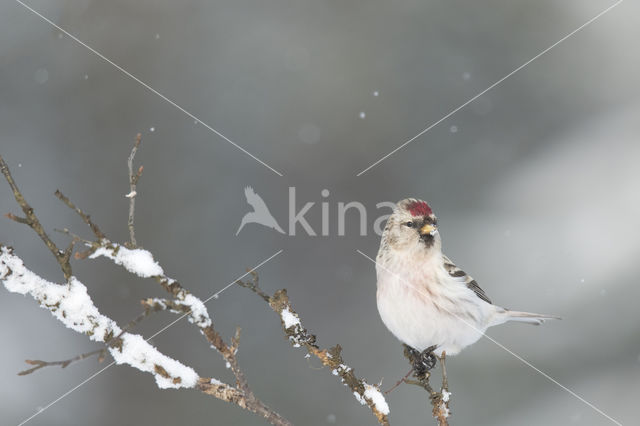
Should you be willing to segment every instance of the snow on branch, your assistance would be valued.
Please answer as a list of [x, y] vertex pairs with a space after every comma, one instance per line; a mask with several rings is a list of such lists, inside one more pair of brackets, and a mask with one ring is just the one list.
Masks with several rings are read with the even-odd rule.
[[92, 259], [103, 256], [113, 261], [115, 264], [123, 266], [129, 272], [138, 275], [139, 277], [146, 278], [164, 274], [163, 270], [158, 263], [154, 260], [152, 255], [149, 251], [142, 249], [130, 249], [116, 244], [112, 244], [107, 240], [102, 240], [99, 247], [88, 257]]
[[[5, 288], [11, 292], [32, 296], [43, 308], [47, 309], [66, 326], [78, 332], [86, 334], [91, 340], [106, 344], [106, 348], [117, 364], [127, 364], [153, 375], [159, 388], [193, 388], [219, 399], [236, 405], [260, 416], [273, 425], [290, 426], [290, 422], [258, 399], [251, 390], [236, 358], [239, 342], [239, 329], [228, 345], [214, 327], [204, 303], [190, 293], [178, 282], [166, 276], [149, 251], [136, 247], [133, 224], [133, 201], [130, 205], [128, 226], [131, 240], [127, 247], [111, 242], [89, 216], [60, 191], [55, 191], [55, 196], [77, 213], [90, 228], [96, 239], [92, 241], [86, 240], [65, 229], [61, 231], [71, 236], [73, 240], [65, 250], [60, 250], [45, 232], [34, 211], [18, 188], [4, 159], [0, 155], [0, 171], [9, 184], [15, 198], [25, 215], [21, 217], [8, 213], [7, 218], [26, 225], [35, 231], [55, 257], [67, 281], [65, 284], [57, 284], [43, 279], [25, 267], [21, 259], [13, 253], [13, 249], [0, 244], [0, 278]], [[144, 313], [129, 323], [125, 329], [120, 328], [116, 322], [100, 313], [88, 294], [87, 289], [73, 274], [70, 261], [74, 246], [81, 241], [90, 248], [86, 252], [75, 252], [75, 259], [103, 256], [124, 267], [127, 271], [144, 278], [153, 277], [174, 299], [164, 301], [157, 299], [156, 305], [164, 304], [164, 309], [189, 316], [190, 321], [198, 327], [212, 347], [221, 354], [235, 376], [236, 387], [212, 378], [201, 377], [190, 367], [161, 353], [141, 336], [129, 333], [128, 329], [134, 326], [147, 317], [149, 305]], [[23, 376], [45, 366], [60, 365], [64, 368], [72, 362], [103, 351], [99, 350], [63, 361], [26, 361], [35, 368], [20, 372]], [[131, 180], [131, 163], [141, 140], [138, 136], [129, 159], [130, 183], [137, 183], [143, 168]]]
[[[105, 348], [62, 361], [27, 361], [35, 367], [21, 373], [26, 375], [45, 366], [58, 365], [63, 367], [97, 353], [101, 357], [108, 351], [117, 364], [126, 364], [153, 375], [159, 388], [192, 388], [221, 400], [232, 403], [261, 417], [273, 425], [291, 426], [289, 421], [263, 403], [252, 391], [237, 358], [240, 336], [240, 330], [227, 342], [215, 328], [204, 301], [192, 294], [178, 281], [168, 276], [152, 254], [138, 245], [134, 227], [135, 198], [138, 193], [137, 184], [143, 169], [134, 170], [133, 160], [141, 141], [139, 134], [128, 158], [129, 186], [129, 206], [128, 225], [130, 241], [124, 244], [112, 242], [91, 219], [89, 215], [79, 208], [67, 197], [59, 191], [54, 192], [56, 197], [79, 215], [94, 235], [95, 240], [87, 240], [64, 229], [64, 233], [73, 238], [66, 249], [59, 249], [46, 233], [32, 207], [28, 204], [12, 177], [7, 165], [0, 155], [0, 170], [11, 187], [16, 201], [24, 213], [23, 217], [8, 213], [7, 217], [34, 230], [57, 260], [66, 280], [62, 285], [48, 281], [29, 270], [11, 248], [0, 244], [0, 280], [8, 291], [32, 297], [68, 328], [88, 336], [90, 340], [104, 344]], [[74, 248], [77, 243], [83, 243], [88, 249], [74, 254], [75, 259], [105, 257], [136, 276], [155, 280], [168, 294], [168, 298], [149, 298], [142, 301], [144, 312], [125, 327], [119, 327], [114, 320], [100, 313], [87, 291], [87, 287], [74, 276], [70, 262]], [[226, 384], [216, 379], [200, 376], [190, 367], [161, 353], [140, 335], [129, 332], [151, 312], [167, 311], [186, 317], [201, 333], [210, 347], [220, 354], [234, 376], [236, 385]], [[279, 290], [272, 296], [266, 294], [257, 286], [257, 275], [253, 273], [254, 279], [252, 283], [237, 282], [261, 296], [279, 316], [286, 336], [294, 347], [303, 347], [332, 371], [351, 391], [356, 400], [370, 409], [380, 424], [389, 425], [389, 407], [378, 387], [358, 378], [342, 358], [340, 344], [325, 350], [316, 345], [316, 337], [305, 329], [297, 312], [292, 308], [286, 290]]]
[[323, 365], [330, 368], [333, 374], [340, 377], [342, 383], [350, 389], [358, 402], [369, 407], [376, 418], [381, 425], [389, 425], [389, 407], [383, 395], [377, 386], [369, 384], [363, 379], [358, 378], [355, 374], [353, 369], [345, 363], [341, 355], [342, 348], [339, 344], [328, 349], [321, 349], [316, 343], [316, 336], [310, 333], [304, 328], [297, 312], [292, 307], [286, 289], [277, 290], [274, 295], [270, 296], [259, 287], [257, 274], [253, 273], [253, 282], [236, 281], [238, 285], [250, 289], [257, 294], [270, 305], [271, 309], [275, 311], [280, 317], [283, 329], [291, 345], [296, 348], [303, 347], [307, 350], [308, 355], [312, 355], [321, 361]]
[[163, 269], [154, 259], [150, 252], [141, 248], [129, 249], [119, 244], [110, 241], [105, 238], [97, 242], [89, 244], [91, 253], [88, 257], [92, 259], [102, 256], [111, 260], [116, 264], [122, 266], [129, 272], [144, 278], [153, 277], [167, 291], [174, 296], [175, 300], [159, 299], [147, 299], [141, 303], [146, 307], [155, 311], [166, 310], [176, 313], [182, 313], [188, 315], [190, 321], [203, 330], [213, 325], [207, 309], [203, 301], [192, 294], [181, 285], [178, 281], [165, 275]]
[[109, 351], [117, 364], [126, 364], [153, 375], [159, 388], [191, 388], [195, 386], [199, 377], [193, 369], [161, 353], [141, 336], [125, 332], [110, 318], [101, 314], [88, 294], [86, 286], [71, 275], [67, 284], [58, 284], [47, 281], [25, 267], [22, 260], [14, 254], [11, 248], [0, 245], [0, 279], [9, 292], [32, 296], [42, 307], [50, 311], [55, 318], [74, 331], [85, 334], [93, 341], [109, 344]]

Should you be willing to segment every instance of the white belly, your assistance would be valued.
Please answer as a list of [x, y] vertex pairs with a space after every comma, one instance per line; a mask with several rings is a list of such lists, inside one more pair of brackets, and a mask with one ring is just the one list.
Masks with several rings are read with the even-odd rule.
[[474, 299], [475, 295], [463, 284], [448, 280], [448, 276], [426, 277], [422, 274], [417, 277], [405, 277], [379, 269], [378, 276], [377, 305], [381, 318], [386, 326], [399, 340], [417, 350], [422, 351], [431, 346], [437, 345], [437, 355], [444, 351], [449, 355], [455, 355], [463, 348], [478, 340], [487, 328], [488, 318], [491, 314], [489, 304], [478, 304]]

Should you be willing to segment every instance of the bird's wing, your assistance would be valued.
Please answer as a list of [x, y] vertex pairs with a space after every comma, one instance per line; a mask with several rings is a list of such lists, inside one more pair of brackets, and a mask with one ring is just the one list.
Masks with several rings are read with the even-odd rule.
[[448, 271], [449, 275], [458, 281], [465, 283], [467, 287], [473, 291], [480, 298], [488, 303], [492, 304], [490, 299], [473, 278], [458, 267], [450, 260], [447, 256], [443, 255], [444, 263], [444, 268]]
[[245, 189], [245, 193], [246, 199], [248, 204], [252, 206], [256, 212], [261, 211], [269, 211], [265, 203], [259, 195], [254, 191], [252, 187], [248, 186]]

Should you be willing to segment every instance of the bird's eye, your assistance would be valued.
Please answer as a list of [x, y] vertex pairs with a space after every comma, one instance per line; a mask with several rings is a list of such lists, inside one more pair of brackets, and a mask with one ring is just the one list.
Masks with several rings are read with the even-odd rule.
[[408, 222], [406, 222], [405, 225], [406, 226], [410, 228], [413, 228], [415, 224], [413, 223], [415, 222], [410, 221]]

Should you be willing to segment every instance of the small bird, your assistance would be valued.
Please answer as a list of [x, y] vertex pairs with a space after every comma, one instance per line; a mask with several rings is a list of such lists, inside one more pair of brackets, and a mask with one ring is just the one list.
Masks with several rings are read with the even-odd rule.
[[242, 219], [239, 227], [236, 233], [236, 236], [247, 223], [257, 223], [267, 227], [272, 228], [283, 234], [285, 233], [272, 215], [263, 199], [254, 191], [252, 187], [248, 186], [245, 189], [245, 196], [248, 204], [252, 206], [254, 211], [245, 214]]
[[432, 356], [454, 355], [478, 340], [488, 327], [511, 321], [518, 321], [538, 325], [549, 319], [560, 319], [554, 316], [510, 310], [493, 304], [474, 279], [459, 268], [442, 252], [441, 239], [437, 226], [437, 219], [426, 201], [410, 198], [398, 202], [385, 227], [376, 261], [377, 283], [377, 307], [382, 320], [388, 329], [402, 342], [423, 355]]

